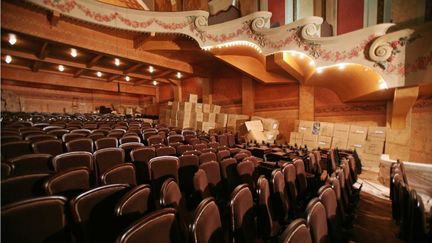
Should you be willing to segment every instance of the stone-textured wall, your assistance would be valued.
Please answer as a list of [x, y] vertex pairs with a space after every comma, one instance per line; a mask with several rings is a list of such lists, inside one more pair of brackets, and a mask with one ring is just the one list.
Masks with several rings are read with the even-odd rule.
[[111, 94], [91, 92], [85, 92], [61, 90], [57, 90], [42, 88], [32, 88], [7, 84], [8, 85], [2, 84], [2, 105], [5, 101], [6, 106], [2, 107], [2, 111], [14, 111], [37, 112], [75, 112], [86, 113], [95, 111], [96, 108], [102, 105], [116, 110], [122, 114], [127, 106], [139, 110], [140, 103], [145, 103], [145, 100], [141, 102], [140, 101], [140, 96], [126, 95], [121, 93], [117, 94]]

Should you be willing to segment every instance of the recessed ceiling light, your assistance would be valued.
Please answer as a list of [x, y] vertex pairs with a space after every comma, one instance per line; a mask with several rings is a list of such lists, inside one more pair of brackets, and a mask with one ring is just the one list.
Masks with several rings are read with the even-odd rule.
[[149, 66], [149, 72], [152, 73], [154, 72], [154, 70], [153, 66]]
[[63, 72], [64, 70], [64, 66], [63, 65], [59, 65], [58, 68], [59, 71]]
[[312, 59], [309, 63], [309, 66], [314, 66], [315, 65], [315, 61], [313, 60]]
[[159, 83], [155, 80], [153, 82], [154, 87], [155, 86]]
[[9, 64], [10, 63], [12, 62], [12, 57], [10, 55], [6, 55], [5, 58], [5, 62]]
[[316, 72], [319, 74], [323, 72], [323, 68], [321, 67], [320, 67], [316, 69]]
[[182, 76], [183, 75], [179, 72], [177, 72], [177, 77], [179, 80]]
[[10, 45], [14, 45], [17, 41], [16, 35], [11, 33], [10, 35], [9, 33], [9, 38], [8, 43], [9, 41]]
[[102, 73], [99, 71], [95, 74], [99, 77], [102, 77]]
[[384, 89], [388, 89], [388, 86], [386, 82], [382, 79], [381, 79], [378, 81], [379, 85], [379, 89], [384, 90]]
[[129, 76], [125, 76], [125, 80], [129, 82], [130, 81], [130, 77]]
[[118, 66], [120, 65], [120, 59], [119, 58], [115, 58], [115, 65]]
[[343, 63], [342, 63], [338, 65], [339, 70], [343, 70], [345, 68], [345, 64]]
[[77, 50], [73, 48], [72, 47], [70, 52], [71, 56], [75, 58], [76, 56], [77, 58]]
[[305, 55], [302, 53], [301, 52], [299, 56], [301, 60], [302, 59], [303, 59]]

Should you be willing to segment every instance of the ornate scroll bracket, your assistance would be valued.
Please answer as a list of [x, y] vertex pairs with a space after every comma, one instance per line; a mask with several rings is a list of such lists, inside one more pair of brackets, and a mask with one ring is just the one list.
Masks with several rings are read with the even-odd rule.
[[411, 31], [403, 31], [401, 32], [397, 32], [393, 34], [382, 36], [374, 40], [370, 46], [368, 55], [370, 59], [375, 62], [375, 66], [378, 66], [384, 70], [393, 62], [407, 45], [415, 41], [417, 39], [422, 37], [418, 34], [413, 36]]

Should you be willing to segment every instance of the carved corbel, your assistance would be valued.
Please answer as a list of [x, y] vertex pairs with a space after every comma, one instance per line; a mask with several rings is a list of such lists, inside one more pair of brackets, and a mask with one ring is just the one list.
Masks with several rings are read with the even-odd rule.
[[417, 99], [419, 91], [419, 86], [414, 87], [396, 88], [394, 92], [394, 96], [392, 105], [391, 116], [391, 122], [390, 124], [392, 129], [402, 129], [406, 127], [406, 118], [411, 109], [415, 103]]

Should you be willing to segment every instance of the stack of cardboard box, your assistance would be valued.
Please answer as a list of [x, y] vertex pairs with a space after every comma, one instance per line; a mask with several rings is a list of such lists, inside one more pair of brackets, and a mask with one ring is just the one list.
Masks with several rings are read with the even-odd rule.
[[363, 165], [367, 167], [379, 167], [380, 156], [383, 152], [386, 134], [386, 127], [369, 127], [354, 125], [312, 121], [305, 121], [301, 120], [296, 122], [296, 132], [291, 132], [289, 143], [293, 145], [295, 144], [312, 148], [320, 147], [323, 148], [330, 148], [347, 149], [356, 150], [362, 160]]
[[252, 116], [251, 119], [251, 121], [259, 121], [262, 123], [263, 133], [265, 137], [267, 142], [272, 142], [276, 140], [278, 135], [279, 135], [279, 121], [275, 119], [269, 118], [265, 118], [256, 116]]
[[199, 103], [197, 102], [198, 96], [194, 94], [190, 94], [188, 102], [179, 102], [175, 101], [171, 102], [168, 102], [167, 109], [160, 111], [160, 122], [167, 124], [169, 126], [174, 126], [182, 128], [193, 128], [199, 130], [208, 132], [210, 129], [214, 129], [216, 126], [216, 116], [220, 111], [221, 106]]
[[359, 155], [362, 160], [362, 164], [366, 167], [378, 168], [380, 163], [380, 157], [383, 152], [386, 135], [386, 127], [368, 127], [367, 139], [365, 143], [363, 151]]

